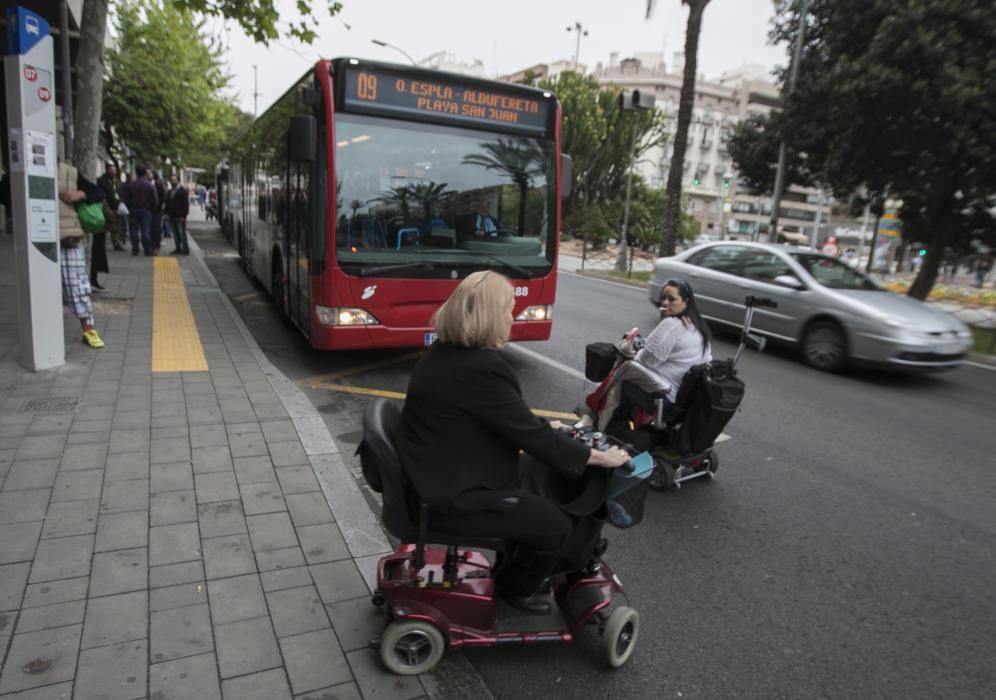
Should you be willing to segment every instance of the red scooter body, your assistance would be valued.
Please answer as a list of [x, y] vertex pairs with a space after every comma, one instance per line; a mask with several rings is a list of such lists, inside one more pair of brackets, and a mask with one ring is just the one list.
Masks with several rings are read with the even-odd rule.
[[528, 644], [550, 641], [571, 641], [578, 628], [611, 604], [613, 595], [623, 591], [607, 564], [601, 563], [597, 571], [557, 576], [554, 580], [554, 598], [558, 606], [547, 615], [525, 615], [495, 597], [495, 583], [491, 575], [491, 564], [482, 553], [470, 549], [457, 550], [455, 574], [447, 578], [445, 572], [446, 548], [425, 546], [425, 567], [416, 572], [412, 563], [415, 546], [402, 544], [391, 554], [380, 560], [378, 570], [378, 590], [393, 620], [421, 620], [429, 622], [444, 633], [449, 648], [506, 644]]

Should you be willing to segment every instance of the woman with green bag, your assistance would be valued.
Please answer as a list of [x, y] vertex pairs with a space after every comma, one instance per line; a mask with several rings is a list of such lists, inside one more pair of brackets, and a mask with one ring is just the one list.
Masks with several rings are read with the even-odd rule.
[[[61, 161], [58, 169], [59, 183], [59, 208], [60, 256], [64, 297], [75, 315], [80, 321], [83, 332], [81, 341], [93, 348], [101, 348], [105, 345], [94, 327], [93, 310], [91, 296], [92, 290], [87, 268], [84, 240], [86, 232], [82, 224], [84, 218], [90, 219], [87, 225], [93, 225], [92, 208], [86, 205], [99, 204], [106, 197], [101, 189], [78, 174], [76, 168]], [[77, 207], [82, 204], [87, 214], [81, 218]]]

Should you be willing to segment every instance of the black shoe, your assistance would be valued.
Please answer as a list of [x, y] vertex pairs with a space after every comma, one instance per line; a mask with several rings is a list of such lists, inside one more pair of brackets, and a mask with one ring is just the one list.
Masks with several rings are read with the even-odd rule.
[[124, 247], [120, 245], [114, 244], [113, 246], [113, 250], [117, 251], [121, 251], [124, 250]]
[[503, 599], [519, 611], [529, 614], [540, 615], [551, 613], [551, 605], [548, 597], [542, 593], [535, 593], [530, 595], [522, 596], [501, 592], [500, 594]]
[[182, 253], [182, 251], [178, 249], [174, 249], [171, 253], [173, 255], [178, 255]]
[[105, 287], [101, 285], [96, 282], [91, 282], [91, 287], [95, 290], [100, 291], [104, 291]]
[[131, 254], [133, 256], [137, 256], [139, 255], [139, 251], [135, 250], [133, 250]]

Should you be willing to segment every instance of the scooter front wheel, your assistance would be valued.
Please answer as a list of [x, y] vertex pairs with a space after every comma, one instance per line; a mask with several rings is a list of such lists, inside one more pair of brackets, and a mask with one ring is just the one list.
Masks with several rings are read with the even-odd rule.
[[626, 606], [621, 606], [613, 611], [609, 617], [602, 632], [601, 647], [606, 660], [611, 668], [619, 668], [627, 662], [635, 648], [639, 633], [640, 621], [638, 612], [633, 608]]
[[386, 668], [397, 675], [415, 675], [428, 672], [442, 659], [446, 646], [444, 636], [435, 625], [420, 619], [391, 623], [386, 629], [380, 641], [380, 657]]
[[674, 485], [675, 469], [666, 461], [655, 457], [653, 470], [649, 478], [649, 484], [651, 488], [660, 491], [665, 491], [671, 489]]

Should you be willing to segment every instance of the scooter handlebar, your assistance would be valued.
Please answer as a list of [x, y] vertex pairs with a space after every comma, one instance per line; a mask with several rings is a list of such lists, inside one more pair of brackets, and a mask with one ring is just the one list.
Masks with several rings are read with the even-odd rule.
[[745, 306], [777, 308], [778, 304], [771, 298], [755, 296], [751, 295], [746, 297], [745, 302]]

